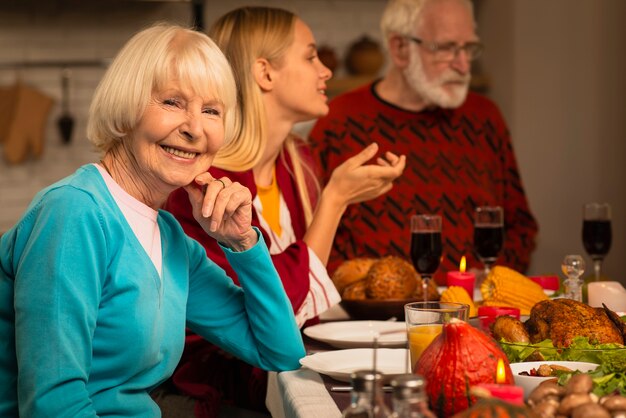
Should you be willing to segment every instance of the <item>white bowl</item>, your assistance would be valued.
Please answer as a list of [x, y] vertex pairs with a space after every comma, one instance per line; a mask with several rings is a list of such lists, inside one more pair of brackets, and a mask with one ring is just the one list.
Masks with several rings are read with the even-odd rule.
[[511, 363], [510, 365], [514, 378], [515, 384], [522, 387], [524, 390], [524, 399], [527, 399], [533, 389], [543, 381], [555, 378], [556, 377], [544, 377], [520, 375], [519, 372], [530, 372], [531, 369], [537, 369], [543, 364], [564, 366], [574, 371], [578, 370], [582, 372], [587, 372], [595, 370], [599, 364], [594, 363], [570, 361], [536, 361], [534, 362], [529, 362]]

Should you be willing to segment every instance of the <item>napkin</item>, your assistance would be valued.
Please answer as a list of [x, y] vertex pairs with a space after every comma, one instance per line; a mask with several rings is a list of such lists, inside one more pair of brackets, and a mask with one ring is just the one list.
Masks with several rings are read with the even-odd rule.
[[341, 412], [327, 390], [320, 375], [316, 372], [304, 368], [299, 370], [276, 373], [270, 372], [268, 378], [268, 390], [266, 400], [266, 405], [273, 418], [298, 417], [326, 418], [341, 417]]

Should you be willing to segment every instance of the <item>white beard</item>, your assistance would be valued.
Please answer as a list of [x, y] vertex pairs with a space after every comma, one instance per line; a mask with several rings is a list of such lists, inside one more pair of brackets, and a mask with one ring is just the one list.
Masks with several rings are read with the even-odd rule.
[[[410, 59], [409, 66], [402, 71], [412, 89], [422, 98], [427, 106], [435, 105], [444, 108], [456, 108], [462, 105], [466, 98], [469, 88], [470, 74], [462, 75], [457, 74], [454, 70], [449, 69], [433, 80], [428, 80], [424, 72], [421, 58], [416, 50], [410, 51]], [[457, 84], [445, 85], [450, 82], [458, 83]]]

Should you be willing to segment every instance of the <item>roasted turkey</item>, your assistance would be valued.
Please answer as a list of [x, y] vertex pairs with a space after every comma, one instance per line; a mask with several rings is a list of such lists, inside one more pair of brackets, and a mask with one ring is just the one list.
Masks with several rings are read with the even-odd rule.
[[619, 316], [607, 308], [593, 308], [583, 303], [568, 299], [555, 299], [540, 302], [534, 305], [531, 310], [529, 319], [524, 323], [509, 317], [498, 317], [492, 326], [492, 331], [496, 339], [512, 342], [526, 342], [537, 343], [546, 339], [551, 339], [554, 347], [568, 347], [575, 337], [587, 337], [592, 344], [612, 343], [625, 344], [626, 326]]
[[539, 302], [532, 308], [529, 320], [525, 324], [532, 343], [536, 343], [545, 339], [551, 339], [555, 347], [568, 347], [576, 336], [587, 337], [591, 343], [597, 344], [612, 343], [624, 344], [623, 327], [619, 327], [607, 314], [606, 308], [594, 308], [580, 302], [564, 298]]

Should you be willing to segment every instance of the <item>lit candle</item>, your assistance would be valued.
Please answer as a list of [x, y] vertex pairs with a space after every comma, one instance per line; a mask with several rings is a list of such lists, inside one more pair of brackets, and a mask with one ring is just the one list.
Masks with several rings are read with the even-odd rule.
[[506, 369], [503, 360], [499, 358], [496, 373], [496, 384], [482, 384], [478, 385], [479, 391], [475, 392], [488, 392], [491, 397], [497, 398], [506, 402], [518, 405], [524, 405], [524, 392], [522, 387], [508, 384], [503, 384], [507, 381], [506, 374]]
[[452, 271], [447, 273], [447, 286], [459, 286], [464, 288], [468, 293], [470, 298], [473, 300], [474, 295], [475, 275], [474, 273], [466, 272], [466, 259], [464, 255], [460, 262], [460, 271]]

